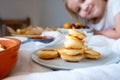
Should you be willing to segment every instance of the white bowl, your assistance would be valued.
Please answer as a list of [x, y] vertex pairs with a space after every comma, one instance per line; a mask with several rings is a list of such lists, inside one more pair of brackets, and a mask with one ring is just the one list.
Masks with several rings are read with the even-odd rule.
[[[86, 34], [86, 35], [90, 34], [93, 35], [92, 29], [91, 28], [89, 29], [76, 29], [80, 32], [82, 32]], [[62, 28], [58, 28], [58, 31], [63, 34], [68, 34], [69, 33], [69, 29]]]

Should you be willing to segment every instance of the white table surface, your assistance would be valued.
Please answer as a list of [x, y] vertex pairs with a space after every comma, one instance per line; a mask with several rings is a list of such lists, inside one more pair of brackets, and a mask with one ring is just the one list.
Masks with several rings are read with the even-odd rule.
[[[44, 80], [42, 79], [47, 80], [52, 80], [55, 78], [54, 77], [52, 74], [51, 76], [51, 72], [52, 72], [54, 71], [48, 68], [46, 68], [38, 64], [37, 64], [34, 62], [33, 61], [31, 57], [31, 53], [33, 53], [37, 48], [38, 50], [38, 46], [41, 47], [38, 45], [41, 45], [42, 48], [44, 45], [45, 44], [40, 44], [35, 46], [33, 45], [35, 44], [31, 43], [25, 44], [25, 43], [21, 45], [18, 55], [19, 55], [18, 60], [18, 61], [15, 67], [12, 71], [7, 77], [9, 78], [9, 77], [21, 75], [28, 74], [34, 73], [33, 74], [38, 72], [39, 73], [46, 72], [50, 72], [50, 73], [45, 73], [45, 74], [46, 75], [42, 74], [43, 75], [39, 74], [39, 78], [40, 76], [42, 80]], [[86, 80], [85, 78], [83, 77], [86, 77], [86, 74], [89, 79], [87, 79], [88, 80], [94, 80], [92, 79], [96, 80], [119, 80], [119, 78], [118, 78], [120, 75], [120, 64], [113, 64], [109, 66], [99, 66], [95, 68], [94, 67], [92, 68], [87, 68], [83, 69], [73, 70], [74, 71], [81, 72], [79, 73], [83, 75], [80, 76], [78, 73], [68, 72], [58, 72], [60, 71], [53, 73], [56, 75], [55, 79], [58, 80], [66, 80], [70, 78], [65, 77], [67, 78], [56, 79], [59, 78], [56, 76], [62, 77], [61, 73], [62, 74], [65, 74], [66, 75], [70, 73], [71, 73], [71, 75], [70, 77], [75, 77], [75, 76], [72, 76], [72, 74], [76, 74], [76, 77], [77, 78], [78, 76], [81, 77], [77, 79], [75, 80], [81, 80], [79, 79]], [[47, 78], [45, 79], [43, 77], [43, 76], [47, 75], [53, 77], [53, 78], [53, 79], [51, 78], [52, 79]], [[18, 79], [25, 80], [18, 77], [19, 78], [12, 79], [9, 80], [13, 80], [20, 78]], [[31, 75], [29, 76], [34, 76], [34, 77], [38, 76], [38, 74], [36, 75]], [[106, 77], [106, 79], [103, 78], [102, 76]], [[116, 75], [112, 75], [113, 72]], [[97, 77], [101, 77], [102, 78], [97, 78]], [[28, 78], [24, 79], [27, 80], [28, 80]], [[119, 43], [120, 45], [120, 41], [119, 39]], [[35, 79], [37, 80], [38, 80], [40, 79]], [[74, 80], [74, 79], [70, 79], [72, 80]], [[119, 45], [118, 47], [120, 48]], [[34, 79], [30, 79], [33, 80], [34, 80]], [[98, 37], [100, 37], [99, 35]], [[8, 80], [10, 79], [6, 79]]]

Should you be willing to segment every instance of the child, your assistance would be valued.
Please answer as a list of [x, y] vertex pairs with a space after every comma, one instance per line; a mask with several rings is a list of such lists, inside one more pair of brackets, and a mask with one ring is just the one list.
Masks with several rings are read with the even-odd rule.
[[79, 18], [81, 18], [87, 21], [88, 22], [87, 26], [88, 25], [94, 29], [94, 33], [97, 34], [99, 34], [104, 35], [110, 38], [116, 39], [120, 38], [120, 7], [119, 9], [120, 5], [120, 0], [64, 0], [65, 4], [65, 6], [67, 10], [70, 14], [74, 20], [79, 20]]

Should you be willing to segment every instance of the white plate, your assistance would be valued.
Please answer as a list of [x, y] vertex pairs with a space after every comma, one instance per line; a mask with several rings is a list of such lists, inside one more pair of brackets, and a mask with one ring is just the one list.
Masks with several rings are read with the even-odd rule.
[[[88, 33], [92, 33], [92, 29], [91, 28], [89, 29], [75, 29], [77, 30], [84, 33], [84, 32]], [[67, 34], [69, 29], [59, 28], [58, 27], [58, 31], [60, 31], [60, 33], [65, 34]]]
[[109, 53], [105, 52], [105, 49], [103, 52], [101, 51], [103, 53], [108, 53], [106, 54], [100, 54], [102, 55], [101, 58], [94, 60], [89, 59], [85, 59], [85, 58], [78, 62], [69, 62], [65, 61], [60, 58], [53, 59], [49, 60], [46, 60], [38, 58], [37, 53], [36, 55], [36, 50], [32, 55], [32, 59], [37, 63], [41, 65], [52, 69], [63, 70], [68, 70], [72, 69], [81, 68], [89, 67], [102, 65], [116, 63], [118, 62], [120, 58], [116, 55], [112, 53]]
[[17, 36], [6, 36], [10, 38], [14, 38], [20, 40], [22, 42], [24, 42], [29, 39], [27, 37]]

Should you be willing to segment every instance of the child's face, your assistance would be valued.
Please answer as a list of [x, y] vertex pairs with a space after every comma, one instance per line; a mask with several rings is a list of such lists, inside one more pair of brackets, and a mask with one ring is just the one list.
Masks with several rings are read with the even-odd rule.
[[74, 12], [81, 17], [87, 19], [91, 19], [98, 18], [102, 15], [103, 11], [103, 5], [102, 7], [103, 3], [104, 0], [68, 0], [68, 7]]

